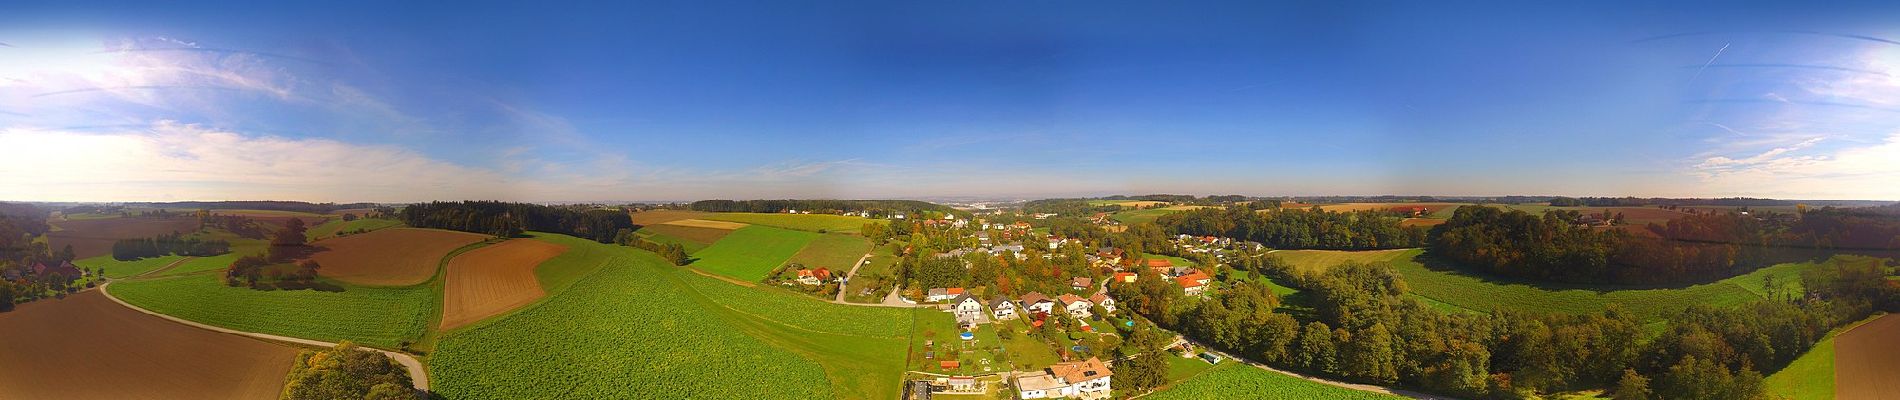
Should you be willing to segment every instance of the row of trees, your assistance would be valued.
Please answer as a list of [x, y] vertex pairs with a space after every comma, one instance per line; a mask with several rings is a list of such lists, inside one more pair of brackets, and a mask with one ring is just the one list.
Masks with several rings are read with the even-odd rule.
[[1423, 246], [1426, 242], [1427, 232], [1424, 228], [1400, 226], [1403, 218], [1389, 212], [1374, 211], [1330, 212], [1316, 208], [1309, 210], [1287, 209], [1270, 212], [1259, 212], [1245, 205], [1219, 209], [1207, 208], [1165, 215], [1157, 219], [1155, 223], [1174, 233], [1219, 236], [1262, 243], [1270, 247], [1281, 249], [1385, 249]]
[[561, 207], [522, 203], [510, 203], [491, 201], [463, 201], [459, 202], [436, 202], [411, 204], [398, 213], [402, 221], [411, 226], [454, 230], [487, 234], [504, 237], [516, 236], [527, 230], [551, 232], [585, 238], [603, 243], [612, 243], [621, 229], [632, 229], [636, 227], [626, 213], [618, 210], [600, 209], [587, 206], [571, 206]]
[[682, 245], [675, 243], [659, 243], [644, 239], [633, 233], [632, 229], [621, 228], [615, 235], [613, 243], [629, 246], [653, 252], [677, 266], [683, 266], [691, 262], [691, 258]]
[[1312, 308], [1312, 319], [1302, 324], [1291, 316], [1275, 312], [1276, 301], [1270, 290], [1250, 282], [1231, 282], [1228, 289], [1202, 301], [1187, 297], [1146, 276], [1135, 284], [1110, 286], [1126, 308], [1217, 348], [1244, 355], [1276, 366], [1364, 382], [1405, 385], [1433, 392], [1473, 398], [1517, 398], [1568, 390], [1615, 388], [1616, 398], [1760, 398], [1761, 372], [1786, 365], [1833, 327], [1866, 317], [1875, 307], [1900, 307], [1900, 294], [1884, 283], [1884, 265], [1874, 259], [1836, 259], [1805, 273], [1801, 282], [1809, 295], [1762, 301], [1731, 309], [1696, 306], [1669, 318], [1667, 331], [1655, 340], [1643, 343], [1642, 323], [1615, 308], [1599, 313], [1579, 315], [1497, 311], [1490, 314], [1446, 314], [1406, 296], [1405, 281], [1387, 266], [1349, 263], [1314, 273], [1301, 274], [1277, 261], [1258, 263], [1264, 273], [1285, 278], [1303, 290], [1304, 303]]
[[115, 241], [111, 251], [115, 259], [125, 261], [169, 255], [196, 256], [211, 256], [230, 252], [230, 243], [223, 240], [196, 238], [175, 232], [171, 234], [161, 235], [151, 238], [124, 239]]

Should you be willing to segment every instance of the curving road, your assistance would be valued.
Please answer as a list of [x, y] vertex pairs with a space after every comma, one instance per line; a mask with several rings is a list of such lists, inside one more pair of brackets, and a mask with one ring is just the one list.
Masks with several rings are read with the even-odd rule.
[[[120, 305], [139, 312], [173, 321], [181, 324], [211, 331], [238, 335], [273, 341], [326, 348], [335, 347], [337, 343], [252, 332], [239, 331], [200, 323], [179, 318], [141, 308], [114, 297], [107, 289], [112, 282], [97, 287], [105, 297]], [[426, 369], [421, 362], [408, 354], [358, 346], [359, 350], [380, 352], [392, 358], [408, 370], [416, 389], [426, 391], [430, 389]]]

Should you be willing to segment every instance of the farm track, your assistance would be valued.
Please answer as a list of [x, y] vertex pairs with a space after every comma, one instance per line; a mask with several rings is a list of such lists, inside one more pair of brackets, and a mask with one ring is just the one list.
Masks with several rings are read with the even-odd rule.
[[137, 278], [155, 275], [174, 268], [197, 257], [188, 256], [156, 269], [124, 278], [125, 279]]
[[[867, 253], [853, 264], [853, 268], [846, 274], [846, 281], [848, 282], [851, 278], [855, 277], [857, 272], [869, 259], [872, 255], [871, 253]], [[847, 291], [842, 287], [840, 287], [834, 303], [843, 304], [850, 304], [845, 302], [844, 298]]]
[[[188, 326], [216, 332], [239, 335], [260, 339], [323, 348], [335, 347], [337, 343], [252, 332], [241, 331], [203, 324], [140, 308], [111, 295], [108, 289], [111, 281], [96, 288], [108, 299], [126, 308]], [[363, 351], [374, 351], [387, 355], [401, 364], [408, 370], [415, 388], [426, 392], [430, 388], [426, 369], [421, 362], [408, 354], [366, 347], [356, 347]]]

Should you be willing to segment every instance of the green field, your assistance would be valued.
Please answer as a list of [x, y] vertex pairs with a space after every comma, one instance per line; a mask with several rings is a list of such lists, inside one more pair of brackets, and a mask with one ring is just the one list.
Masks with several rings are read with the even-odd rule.
[[[1762, 286], [1762, 275], [1772, 275], [1789, 286], [1786, 290], [1798, 292], [1799, 271], [1813, 265], [1809, 263], [1779, 264], [1742, 275], [1710, 283], [1680, 287], [1661, 288], [1571, 284], [1535, 283], [1507, 278], [1428, 268], [1418, 261], [1423, 249], [1362, 252], [1351, 255], [1303, 256], [1308, 263], [1349, 258], [1378, 263], [1380, 255], [1404, 276], [1410, 294], [1432, 303], [1475, 311], [1502, 309], [1539, 312], [1586, 313], [1601, 312], [1614, 303], [1644, 322], [1658, 322], [1668, 313], [1696, 304], [1731, 306], [1762, 299], [1766, 292]], [[1304, 269], [1325, 268], [1321, 266], [1295, 264]], [[1301, 254], [1294, 251], [1281, 251], [1274, 255]]]
[[847, 273], [855, 263], [871, 250], [870, 241], [861, 236], [841, 234], [825, 234], [818, 236], [787, 261], [800, 263], [809, 268], [825, 267], [837, 273]]
[[88, 271], [99, 268], [105, 268], [105, 276], [112, 278], [121, 278], [141, 274], [161, 268], [171, 263], [186, 258], [182, 256], [163, 256], [127, 261], [121, 261], [114, 259], [110, 254], [96, 257], [74, 261], [74, 264]]
[[1296, 267], [1302, 272], [1322, 270], [1349, 261], [1365, 263], [1387, 262], [1393, 260], [1396, 254], [1407, 250], [1342, 251], [1334, 250], [1279, 250], [1269, 253]]
[[367, 232], [392, 227], [403, 226], [402, 222], [391, 219], [369, 218], [358, 219], [354, 221], [344, 221], [339, 218], [329, 220], [329, 221], [310, 228], [306, 232], [306, 237], [312, 241], [336, 236], [342, 232], [353, 232], [360, 229]]
[[1403, 399], [1395, 396], [1343, 388], [1313, 382], [1231, 361], [1227, 361], [1185, 381], [1142, 398], [1157, 400], [1203, 399], [1274, 399], [1297, 400], [1324, 399]]
[[1835, 338], [1838, 334], [1866, 322], [1879, 318], [1885, 314], [1877, 314], [1858, 322], [1831, 331], [1821, 340], [1790, 364], [1768, 376], [1763, 382], [1763, 386], [1770, 395], [1793, 400], [1827, 400], [1835, 398], [1834, 366], [1835, 360]]
[[857, 233], [861, 231], [864, 224], [871, 223], [889, 224], [889, 220], [849, 216], [822, 214], [751, 213], [710, 213], [698, 217], [699, 219], [736, 222], [815, 232], [844, 233]]
[[750, 282], [761, 280], [774, 269], [783, 264], [820, 235], [808, 232], [776, 228], [762, 225], [753, 225], [736, 230], [719, 241], [692, 255], [698, 259], [690, 265], [709, 272], [727, 276]]
[[1152, 222], [1162, 216], [1165, 215], [1204, 207], [1202, 206], [1170, 206], [1172, 207], [1129, 210], [1116, 212], [1110, 215], [1110, 218], [1125, 224], [1131, 224], [1147, 222]]
[[226, 269], [241, 256], [237, 252], [232, 252], [221, 255], [208, 257], [199, 257], [188, 260], [175, 267], [157, 274], [155, 276], [171, 276], [184, 275], [209, 271], [217, 271]]
[[422, 336], [438, 307], [438, 295], [427, 285], [402, 288], [380, 288], [344, 286], [345, 291], [286, 290], [266, 291], [226, 286], [218, 274], [197, 274], [185, 276], [134, 280], [112, 283], [110, 294], [127, 302], [152, 311], [202, 323], [240, 330], [327, 341], [349, 340], [374, 347], [395, 348], [400, 342], [414, 340]]
[[446, 334], [429, 363], [435, 390], [449, 398], [534, 398], [556, 393], [568, 398], [671, 398], [686, 393], [705, 398], [895, 398], [906, 355], [904, 349], [913, 315], [930, 311], [834, 305], [772, 288], [746, 288], [674, 268], [647, 252], [576, 240], [577, 250], [609, 255], [607, 265], [576, 281], [571, 290], [562, 291], [525, 310]]

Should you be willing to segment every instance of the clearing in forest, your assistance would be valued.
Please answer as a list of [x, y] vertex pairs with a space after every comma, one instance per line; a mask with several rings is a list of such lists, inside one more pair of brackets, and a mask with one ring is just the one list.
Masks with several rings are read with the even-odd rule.
[[311, 257], [320, 264], [319, 275], [355, 284], [383, 286], [404, 286], [422, 283], [434, 276], [442, 258], [455, 249], [487, 239], [486, 235], [454, 231], [410, 228], [393, 228], [323, 240], [312, 244], [317, 250]]
[[540, 264], [565, 252], [569, 247], [543, 241], [528, 239], [513, 239], [501, 243], [468, 251], [453, 258], [448, 264], [444, 292], [444, 305], [441, 326], [444, 330], [460, 327], [532, 303], [546, 294], [537, 280], [535, 270]]
[[0, 399], [100, 399], [171, 398], [277, 399], [297, 349], [244, 337], [204, 330], [148, 315], [117, 304], [95, 289], [56, 299], [48, 299], [22, 305], [12, 312], [0, 313], [0, 357]]

